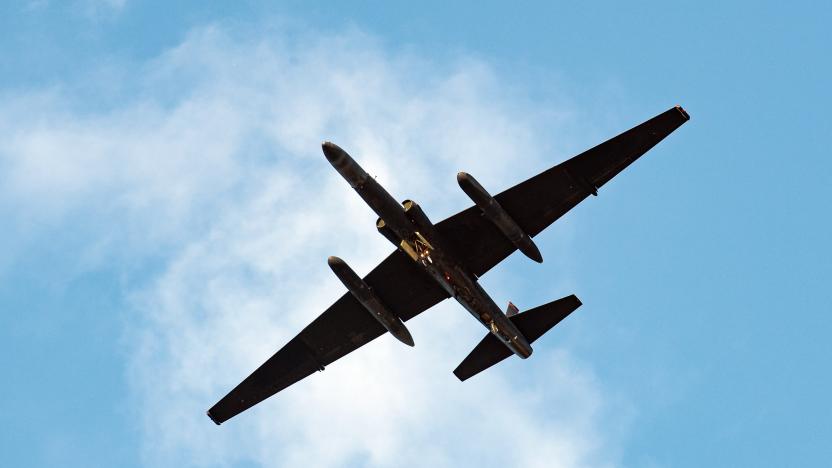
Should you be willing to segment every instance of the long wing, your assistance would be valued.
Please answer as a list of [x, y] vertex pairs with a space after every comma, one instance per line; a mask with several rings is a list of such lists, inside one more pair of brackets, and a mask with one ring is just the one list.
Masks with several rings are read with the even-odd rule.
[[[387, 332], [349, 292], [342, 296], [322, 314], [209, 410], [208, 415], [216, 424], [220, 424], [300, 380]], [[397, 250], [392, 253], [363, 279], [391, 311], [406, 321], [448, 297], [447, 293], [418, 268], [413, 261]]]
[[[689, 119], [688, 115], [682, 108], [677, 106], [623, 133], [496, 195], [495, 199], [529, 236], [536, 235], [591, 194], [596, 194], [598, 189]], [[504, 259], [516, 249], [500, 231], [489, 220], [482, 216], [479, 207], [473, 206], [438, 223], [437, 228], [445, 240], [451, 244], [457, 256], [469, 270], [479, 277]]]
[[[494, 196], [525, 232], [533, 237], [604, 184], [690, 118], [680, 107], [675, 107], [573, 158]], [[347, 292], [308, 326], [207, 412], [218, 425], [378, 337], [387, 331]], [[404, 321], [409, 319], [448, 297], [446, 293], [420, 270], [411, 260], [399, 251], [394, 251], [364, 279], [384, 303]], [[457, 256], [474, 274], [481, 276], [516, 249], [493, 224], [481, 216], [479, 208], [473, 206], [437, 224], [437, 228], [445, 240], [451, 243]]]

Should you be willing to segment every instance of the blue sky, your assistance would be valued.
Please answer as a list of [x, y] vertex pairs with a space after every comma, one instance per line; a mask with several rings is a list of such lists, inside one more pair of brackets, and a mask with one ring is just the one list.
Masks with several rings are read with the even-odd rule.
[[[0, 463], [4, 466], [397, 466], [821, 466], [831, 458], [830, 311], [832, 162], [828, 159], [831, 8], [822, 2], [604, 3], [573, 5], [421, 2], [412, 4], [295, 2], [182, 3], [87, 0], [60, 2], [4, 2], [0, 7], [0, 235], [0, 362], [5, 376], [1, 400]], [[494, 193], [679, 103], [693, 119], [627, 171], [537, 238], [546, 263], [538, 266], [517, 254], [482, 279], [499, 304], [511, 299], [523, 310], [574, 292], [585, 306], [537, 344], [528, 362], [507, 362], [461, 385], [450, 374], [483, 332], [458, 305], [444, 304], [412, 321], [415, 349], [382, 339], [218, 429], [203, 414], [208, 407], [344, 291], [325, 265], [326, 255], [340, 255], [363, 274], [390, 250], [373, 228], [374, 216], [326, 163], [317, 145], [326, 138], [343, 145], [398, 198], [416, 198], [435, 222], [470, 204], [455, 183], [455, 172], [465, 169]]]

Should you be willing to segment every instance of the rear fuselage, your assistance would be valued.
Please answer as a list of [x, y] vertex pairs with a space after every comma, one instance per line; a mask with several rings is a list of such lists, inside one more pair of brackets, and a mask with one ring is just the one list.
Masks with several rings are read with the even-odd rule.
[[424, 259], [418, 261], [432, 277], [467, 310], [492, 333], [508, 346], [511, 351], [522, 358], [528, 358], [533, 351], [527, 340], [480, 285], [473, 275], [466, 271], [447, 251], [443, 249], [441, 239], [434, 238], [432, 242], [434, 247]]

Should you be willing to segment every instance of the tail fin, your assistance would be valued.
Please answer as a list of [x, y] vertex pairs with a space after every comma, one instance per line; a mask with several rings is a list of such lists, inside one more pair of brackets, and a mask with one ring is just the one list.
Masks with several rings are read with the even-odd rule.
[[[509, 317], [529, 342], [533, 342], [553, 327], [581, 305], [580, 301], [574, 294]], [[511, 355], [512, 353], [497, 337], [489, 332], [453, 372], [462, 381], [467, 379], [500, 362]]]

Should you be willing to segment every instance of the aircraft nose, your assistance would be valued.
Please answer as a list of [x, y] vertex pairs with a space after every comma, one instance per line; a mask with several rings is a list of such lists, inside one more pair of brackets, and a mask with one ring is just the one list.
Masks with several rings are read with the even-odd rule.
[[335, 165], [341, 161], [347, 154], [344, 150], [335, 144], [325, 140], [322, 144], [322, 149], [327, 159], [331, 164]]
[[334, 269], [339, 268], [341, 268], [345, 263], [343, 260], [336, 256], [329, 256], [328, 259], [328, 263], [330, 267]]

